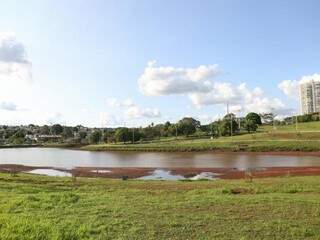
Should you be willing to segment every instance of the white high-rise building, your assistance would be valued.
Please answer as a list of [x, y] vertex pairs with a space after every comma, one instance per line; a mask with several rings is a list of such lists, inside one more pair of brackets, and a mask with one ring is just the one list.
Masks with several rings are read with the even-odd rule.
[[300, 96], [301, 114], [308, 114], [316, 112], [320, 112], [320, 81], [316, 81], [312, 80], [310, 81], [304, 82], [300, 84]]

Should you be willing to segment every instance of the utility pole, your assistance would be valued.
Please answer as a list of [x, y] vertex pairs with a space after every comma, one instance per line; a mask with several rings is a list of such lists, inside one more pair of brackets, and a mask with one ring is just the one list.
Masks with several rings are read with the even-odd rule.
[[295, 123], [296, 126], [296, 132], [298, 132], [298, 116], [296, 114], [295, 118], [296, 122], [295, 120], [296, 124]]
[[176, 140], [178, 135], [177, 128], [177, 124], [175, 124], [176, 136]]
[[232, 138], [233, 134], [233, 123], [232, 125], [233, 121], [232, 123], [233, 118], [232, 117], [232, 113], [230, 113], [230, 125], [231, 135]]
[[229, 113], [229, 102], [227, 102], [227, 116], [228, 114], [230, 118], [230, 132], [231, 130], [230, 134], [231, 138], [233, 134], [233, 128], [232, 124], [233, 126], [232, 121], [232, 113], [230, 113], [230, 116]]

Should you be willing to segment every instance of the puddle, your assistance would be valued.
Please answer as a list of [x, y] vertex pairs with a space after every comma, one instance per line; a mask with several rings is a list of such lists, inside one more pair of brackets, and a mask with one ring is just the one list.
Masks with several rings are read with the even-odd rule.
[[35, 169], [33, 170], [25, 172], [27, 173], [36, 174], [50, 176], [67, 177], [71, 177], [72, 175], [71, 173], [63, 171], [52, 169]]
[[154, 171], [151, 175], [145, 176], [139, 178], [137, 179], [144, 180], [180, 180], [187, 179], [184, 176], [180, 175], [172, 175], [170, 171], [160, 170], [154, 170]]
[[213, 180], [218, 178], [216, 177], [220, 174], [209, 172], [203, 172], [199, 174], [198, 174], [195, 176], [190, 178], [190, 180], [202, 180], [204, 179], [209, 180]]
[[93, 170], [89, 171], [91, 172], [100, 174], [98, 173], [110, 173], [113, 171], [109, 170], [100, 170], [96, 169], [98, 170]]
[[185, 179], [194, 180], [212, 180], [219, 179], [216, 177], [220, 175], [220, 174], [209, 172], [203, 172], [196, 175], [190, 178], [187, 178], [181, 175], [175, 175], [170, 172], [170, 171], [165, 170], [161, 170], [157, 169], [159, 170], [154, 170], [152, 174], [138, 178], [140, 180], [187, 180]]

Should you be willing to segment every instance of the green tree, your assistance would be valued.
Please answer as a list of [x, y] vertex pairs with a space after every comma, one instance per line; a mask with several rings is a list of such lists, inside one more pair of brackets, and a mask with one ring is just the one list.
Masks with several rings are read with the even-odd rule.
[[115, 139], [117, 142], [121, 142], [125, 143], [125, 142], [129, 141], [130, 137], [129, 129], [127, 128], [118, 128], [115, 132]]
[[50, 133], [50, 127], [46, 125], [45, 125], [41, 127], [40, 128], [40, 134], [45, 135], [51, 134]]
[[254, 120], [250, 119], [246, 119], [244, 124], [244, 128], [249, 132], [247, 133], [254, 132], [257, 130], [258, 126]]
[[73, 130], [73, 128], [71, 127], [63, 127], [63, 130], [62, 135], [65, 139], [72, 138], [74, 137]]
[[99, 130], [95, 130], [90, 134], [89, 139], [89, 140], [91, 144], [96, 144], [100, 142], [101, 136], [102, 135], [100, 131]]
[[188, 137], [190, 135], [195, 133], [198, 128], [200, 128], [200, 121], [195, 120], [194, 118], [186, 117], [182, 119], [178, 122], [178, 128], [181, 133]]
[[251, 112], [247, 114], [245, 118], [246, 120], [250, 120], [257, 125], [261, 125], [262, 124], [261, 117], [259, 114], [252, 112]]
[[80, 131], [79, 134], [80, 139], [85, 139], [87, 136], [87, 132], [83, 131]]
[[59, 124], [54, 124], [53, 126], [52, 124], [51, 130], [52, 134], [58, 135], [62, 133], [63, 131], [63, 127]]
[[20, 129], [16, 131], [13, 137], [16, 138], [25, 138], [26, 133], [25, 132], [23, 129]]
[[225, 115], [222, 121], [220, 122], [219, 127], [219, 131], [222, 136], [230, 136], [238, 133], [239, 131], [239, 127], [237, 122], [236, 121], [236, 116], [232, 113]]

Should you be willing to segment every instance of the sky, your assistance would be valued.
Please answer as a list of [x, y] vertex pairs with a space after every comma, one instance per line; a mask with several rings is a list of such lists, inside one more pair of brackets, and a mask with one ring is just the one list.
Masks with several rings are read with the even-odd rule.
[[225, 115], [227, 103], [231, 112], [241, 116], [251, 111], [260, 112], [275, 112], [279, 117], [299, 113], [299, 99], [298, 88], [299, 82], [312, 79], [319, 79], [320, 40], [319, 15], [320, 2], [316, 0], [270, 0], [266, 1], [244, 0], [151, 0], [116, 0], [112, 1], [104, 0], [1, 0], [0, 8], [0, 125], [49, 124], [83, 125], [93, 127], [138, 126], [168, 121], [174, 122], [186, 116], [192, 117], [206, 123]]

